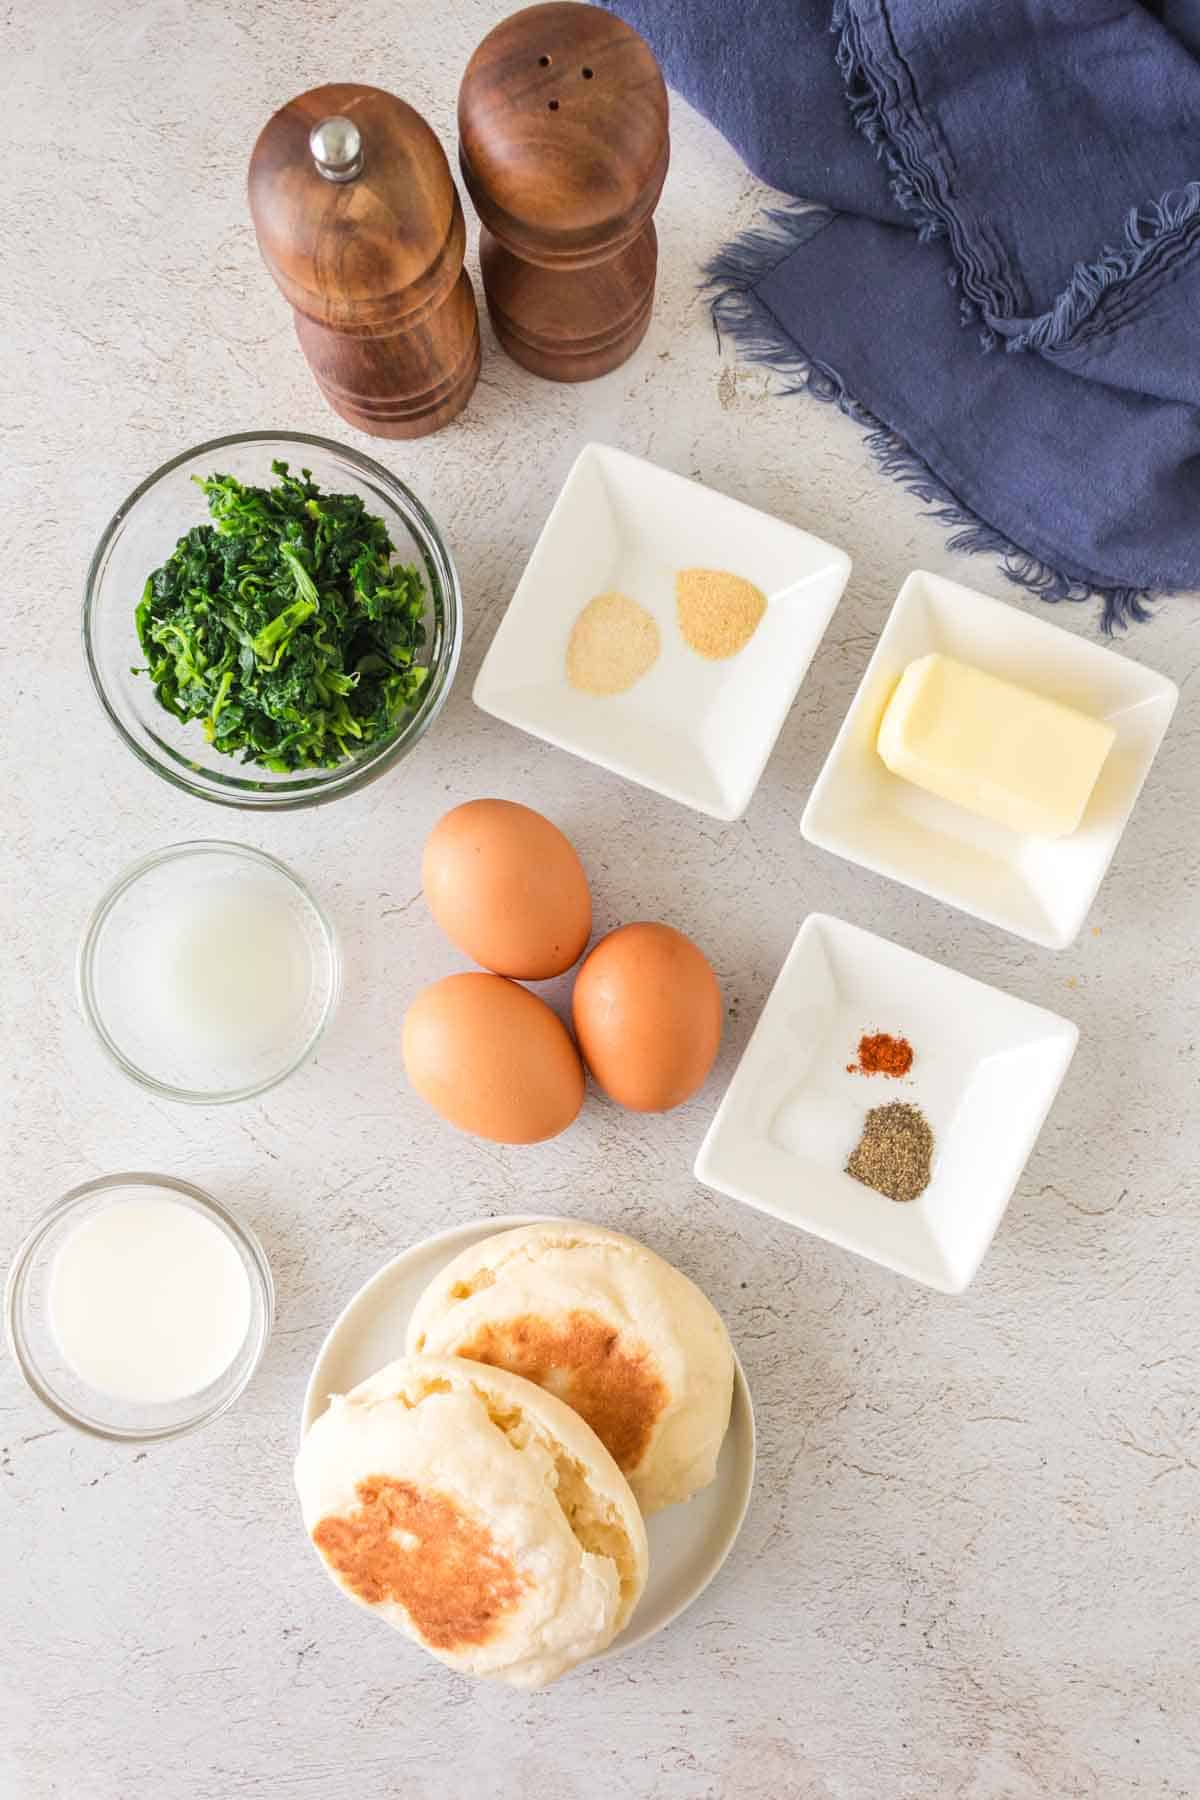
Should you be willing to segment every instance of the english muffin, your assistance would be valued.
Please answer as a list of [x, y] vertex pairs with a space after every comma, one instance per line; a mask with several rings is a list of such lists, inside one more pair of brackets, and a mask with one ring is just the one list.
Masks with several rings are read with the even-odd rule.
[[733, 1350], [721, 1317], [695, 1284], [648, 1248], [621, 1234], [565, 1220], [500, 1233], [460, 1253], [425, 1290], [412, 1313], [406, 1346], [410, 1354], [450, 1354], [523, 1375], [569, 1404], [595, 1431], [627, 1478], [646, 1514], [687, 1499], [712, 1480], [730, 1415], [734, 1374]]
[[593, 1431], [564, 1403], [517, 1375], [450, 1357], [398, 1359], [330, 1405], [307, 1432], [294, 1471], [305, 1525], [329, 1575], [349, 1596], [458, 1671], [527, 1687], [543, 1686], [607, 1645], [626, 1623], [644, 1587], [648, 1563], [645, 1528], [629, 1485]]

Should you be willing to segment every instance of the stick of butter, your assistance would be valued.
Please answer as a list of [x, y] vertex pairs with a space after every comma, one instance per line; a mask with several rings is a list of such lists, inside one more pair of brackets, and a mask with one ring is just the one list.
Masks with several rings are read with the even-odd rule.
[[908, 664], [884, 713], [877, 740], [878, 752], [889, 770], [919, 787], [1017, 832], [1053, 838], [1066, 836], [1077, 829], [1116, 733], [1111, 725], [936, 652]]

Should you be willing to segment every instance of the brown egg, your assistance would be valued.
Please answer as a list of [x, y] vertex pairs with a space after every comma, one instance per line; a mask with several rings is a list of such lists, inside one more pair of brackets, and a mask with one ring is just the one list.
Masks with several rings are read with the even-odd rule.
[[422, 990], [410, 1005], [403, 1024], [403, 1057], [411, 1085], [442, 1117], [465, 1132], [504, 1143], [533, 1143], [556, 1136], [574, 1120], [584, 1097], [584, 1072], [571, 1036], [555, 1013], [540, 999], [519, 985], [493, 974], [471, 972], [450, 976]]
[[561, 831], [542, 815], [518, 803], [482, 798], [459, 806], [443, 816], [430, 835], [423, 854], [422, 879], [426, 900], [437, 923], [454, 944], [476, 962], [497, 973], [524, 980], [544, 980], [567, 971], [581, 956], [591, 931], [591, 902], [586, 876], [576, 852]]
[[634, 923], [613, 931], [595, 946], [579, 971], [573, 994], [573, 1019], [581, 1053], [596, 1082], [613, 1100], [635, 1111], [665, 1111], [685, 1101], [703, 1085], [719, 1048], [722, 1022], [721, 995], [713, 970], [701, 951], [684, 934], [665, 924]]

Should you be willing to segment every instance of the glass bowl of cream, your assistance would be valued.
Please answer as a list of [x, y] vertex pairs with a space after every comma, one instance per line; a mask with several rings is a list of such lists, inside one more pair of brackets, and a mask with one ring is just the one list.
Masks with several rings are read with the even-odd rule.
[[28, 1385], [41, 1401], [67, 1423], [101, 1438], [144, 1442], [179, 1435], [214, 1420], [239, 1398], [259, 1364], [270, 1333], [274, 1302], [270, 1269], [258, 1240], [221, 1202], [185, 1181], [157, 1174], [122, 1172], [75, 1187], [42, 1215], [18, 1250], [6, 1286], [6, 1326], [11, 1351]]
[[136, 862], [103, 895], [85, 928], [77, 970], [80, 1007], [104, 1049], [126, 1074], [164, 1098], [203, 1105], [249, 1098], [282, 1081], [313, 1052], [335, 1008], [340, 986], [340, 957], [333, 927], [306, 884], [277, 859], [248, 846], [204, 840], [171, 845]]

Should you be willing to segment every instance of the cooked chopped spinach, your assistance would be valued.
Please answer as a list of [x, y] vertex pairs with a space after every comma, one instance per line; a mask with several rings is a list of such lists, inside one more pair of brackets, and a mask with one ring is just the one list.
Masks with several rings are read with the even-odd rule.
[[415, 659], [424, 641], [424, 588], [416, 565], [397, 566], [386, 526], [356, 494], [323, 494], [306, 469], [294, 478], [286, 462], [275, 461], [275, 486], [254, 488], [222, 473], [200, 479], [213, 523], [190, 528], [167, 561], [149, 576], [136, 611], [136, 631], [160, 705], [184, 722], [201, 720], [207, 740], [219, 749], [278, 773], [333, 766], [388, 734], [416, 701], [429, 671]]

